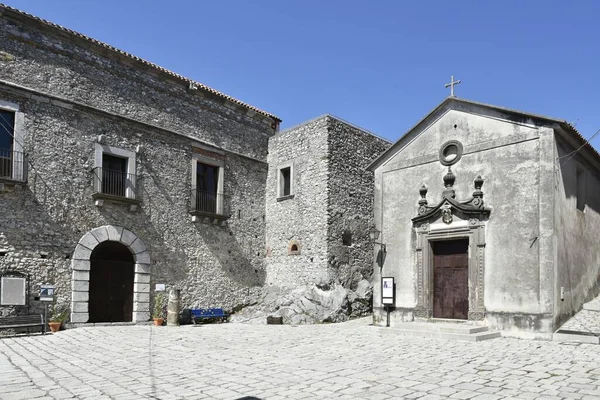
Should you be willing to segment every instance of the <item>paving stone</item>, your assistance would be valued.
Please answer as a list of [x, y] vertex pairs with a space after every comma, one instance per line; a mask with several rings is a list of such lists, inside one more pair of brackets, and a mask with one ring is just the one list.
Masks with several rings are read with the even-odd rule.
[[554, 398], [593, 399], [598, 393], [598, 346], [588, 345], [569, 346], [554, 342], [534, 342], [505, 338], [479, 343], [455, 343], [423, 338], [403, 337], [392, 341], [366, 322], [364, 324], [348, 323], [297, 327], [235, 324], [211, 324], [200, 327], [184, 326], [174, 329], [143, 326], [103, 326], [77, 328], [54, 335], [0, 339], [0, 398], [31, 398], [49, 396], [57, 399], [88, 398], [232, 399], [253, 396], [267, 400], [274, 398], [297, 399], [408, 399], [412, 398], [493, 399], [508, 398], [531, 399]]

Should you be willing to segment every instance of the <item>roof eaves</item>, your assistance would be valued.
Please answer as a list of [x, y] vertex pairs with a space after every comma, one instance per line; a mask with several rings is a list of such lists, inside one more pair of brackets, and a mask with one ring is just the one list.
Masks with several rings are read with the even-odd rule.
[[0, 3], [0, 9], [7, 10], [17, 15], [31, 19], [46, 26], [53, 28], [76, 37], [87, 41], [118, 54], [129, 58], [144, 65], [188, 83], [189, 87], [201, 89], [217, 96], [267, 117], [271, 118], [280, 123], [281, 119], [274, 115], [265, 111], [250, 105], [235, 98], [225, 94], [199, 82], [192, 80], [165, 68], [136, 56], [132, 54], [119, 49], [106, 43], [100, 41], [47, 20], [41, 18], [4, 4]]

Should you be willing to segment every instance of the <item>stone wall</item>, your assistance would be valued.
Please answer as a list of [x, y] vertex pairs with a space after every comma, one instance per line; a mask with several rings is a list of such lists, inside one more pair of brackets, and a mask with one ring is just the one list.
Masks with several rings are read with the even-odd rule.
[[[313, 284], [322, 284], [329, 281], [327, 245], [328, 171], [328, 119], [323, 117], [277, 134], [270, 139], [268, 160], [269, 168], [266, 189], [266, 206], [267, 284], [282, 287], [294, 287]], [[281, 166], [292, 166], [293, 197], [283, 199], [278, 197], [278, 176]], [[290, 254], [289, 248], [294, 240], [299, 246], [299, 254]]]
[[[71, 257], [77, 243], [86, 233], [99, 226], [110, 225], [125, 227], [143, 240], [150, 250], [152, 284], [162, 282], [182, 288], [183, 305], [232, 307], [251, 301], [264, 281], [264, 207], [267, 139], [275, 132], [278, 121], [202, 90], [190, 90], [184, 80], [141, 65], [133, 59], [83, 39], [6, 11], [0, 19], [0, 101], [17, 104], [24, 117], [23, 149], [30, 157], [28, 184], [6, 185], [0, 195], [0, 254], [0, 270], [16, 269], [30, 274], [32, 295], [41, 283], [49, 282], [57, 284], [61, 301], [67, 302], [71, 296]], [[101, 207], [94, 206], [93, 187], [94, 147], [100, 136], [103, 144], [136, 152], [138, 209], [132, 212], [129, 205], [107, 202]], [[219, 154], [224, 163], [224, 190], [232, 216], [224, 226], [192, 221], [188, 213], [190, 206], [193, 147]]]
[[[346, 320], [350, 316], [363, 315], [371, 311], [371, 275], [373, 247], [369, 240], [368, 230], [373, 224], [372, 208], [373, 176], [365, 168], [389, 143], [334, 117], [327, 115], [275, 135], [269, 142], [269, 172], [267, 182], [266, 236], [267, 240], [266, 279], [269, 287], [261, 298], [260, 311], [276, 312], [287, 322], [298, 323]], [[278, 175], [281, 169], [290, 166], [293, 170], [293, 196], [278, 197]], [[301, 247], [298, 254], [289, 253], [291, 243], [296, 243]], [[349, 235], [350, 243], [343, 245], [342, 234]]]
[[[335, 118], [329, 118], [329, 140], [328, 223], [328, 248], [330, 275], [335, 277], [345, 288], [356, 290], [359, 282], [363, 280], [371, 281], [374, 249], [369, 237], [369, 229], [374, 226], [373, 207], [374, 181], [373, 173], [365, 169], [373, 160], [389, 147], [390, 143], [359, 128]], [[349, 241], [349, 245], [343, 244], [343, 235]]]
[[[555, 223], [554, 239], [557, 244], [556, 259], [557, 264], [556, 269], [557, 277], [555, 285], [555, 316], [558, 327], [582, 307], [583, 303], [591, 300], [600, 293], [600, 163], [589, 156], [584, 156], [588, 149], [583, 149], [577, 154], [573, 153], [579, 146], [575, 147], [566, 142], [558, 133], [552, 137], [556, 142], [556, 151], [554, 161], [556, 172], [554, 186], [555, 211], [553, 216]], [[578, 209], [578, 197], [583, 194], [585, 207]], [[583, 193], [578, 193], [578, 185], [583, 186]], [[565, 298], [560, 298], [562, 287]]]

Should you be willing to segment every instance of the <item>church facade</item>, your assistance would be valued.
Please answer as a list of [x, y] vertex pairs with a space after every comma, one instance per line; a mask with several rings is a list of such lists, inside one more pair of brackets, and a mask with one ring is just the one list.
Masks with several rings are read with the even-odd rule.
[[[403, 321], [442, 319], [478, 321], [496, 329], [522, 336], [547, 337], [600, 291], [600, 156], [571, 125], [565, 121], [449, 97], [418, 123], [368, 167], [375, 173], [375, 221], [382, 245], [374, 266], [374, 316], [376, 324], [384, 324], [389, 310], [392, 324]], [[393, 304], [388, 307], [382, 304], [381, 277], [393, 277], [395, 283]]]

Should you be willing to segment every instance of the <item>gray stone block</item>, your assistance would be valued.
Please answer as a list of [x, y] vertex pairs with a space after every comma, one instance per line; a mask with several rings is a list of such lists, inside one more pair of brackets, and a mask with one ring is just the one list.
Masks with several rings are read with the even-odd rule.
[[106, 227], [102, 226], [94, 229], [91, 232], [94, 237], [101, 243], [109, 240], [109, 236]]
[[122, 235], [121, 238], [121, 243], [126, 244], [124, 245], [129, 246], [137, 239], [137, 235], [126, 229], [123, 229]]
[[150, 303], [148, 302], [134, 302], [133, 307], [133, 311], [136, 312], [149, 312], [150, 308]]
[[79, 301], [75, 302], [71, 302], [71, 312], [74, 313], [88, 313], [88, 302], [86, 301]]
[[150, 300], [150, 294], [148, 293], [134, 293], [133, 296], [133, 300], [135, 305], [135, 302], [149, 302]]
[[73, 323], [87, 323], [89, 319], [89, 314], [86, 312], [72, 312], [71, 315], [70, 322]]
[[134, 278], [134, 283], [150, 283], [151, 279], [151, 275], [149, 274], [139, 273], [135, 273]]
[[76, 280], [72, 282], [72, 287], [73, 291], [77, 292], [88, 292], [89, 290], [89, 281]]
[[78, 244], [75, 249], [72, 259], [75, 260], [89, 260], [92, 252], [91, 250], [82, 245]]
[[113, 241], [117, 241], [120, 242], [123, 229], [122, 227], [112, 226], [113, 225], [109, 225], [105, 226], [106, 229], [108, 234], [109, 240]]
[[75, 260], [75, 259], [71, 261], [71, 267], [73, 270], [82, 271], [89, 271], [90, 269], [90, 261], [82, 260]]
[[138, 273], [145, 274], [150, 274], [151, 272], [151, 265], [149, 264], [136, 263], [135, 266], [135, 273], [138, 274]]
[[149, 321], [150, 319], [150, 314], [149, 312], [141, 311], [135, 311], [137, 312], [133, 312], [133, 322], [142, 322]]
[[145, 251], [135, 255], [135, 259], [137, 263], [146, 264], [150, 264], [150, 255], [148, 251]]
[[74, 302], [87, 302], [89, 299], [89, 292], [85, 291], [86, 292], [74, 292], [76, 291], [72, 292], [72, 296], [71, 300]]
[[90, 233], [88, 233], [80, 239], [79, 244], [84, 246], [91, 250], [93, 250], [99, 243], [95, 236]]
[[141, 253], [147, 250], [147, 248], [144, 242], [138, 237], [129, 247], [133, 254], [136, 254]]
[[134, 292], [149, 293], [150, 289], [150, 284], [146, 283], [138, 283], [134, 282]]
[[72, 280], [75, 281], [89, 281], [90, 272], [88, 271], [81, 271], [73, 270], [72, 273]]

